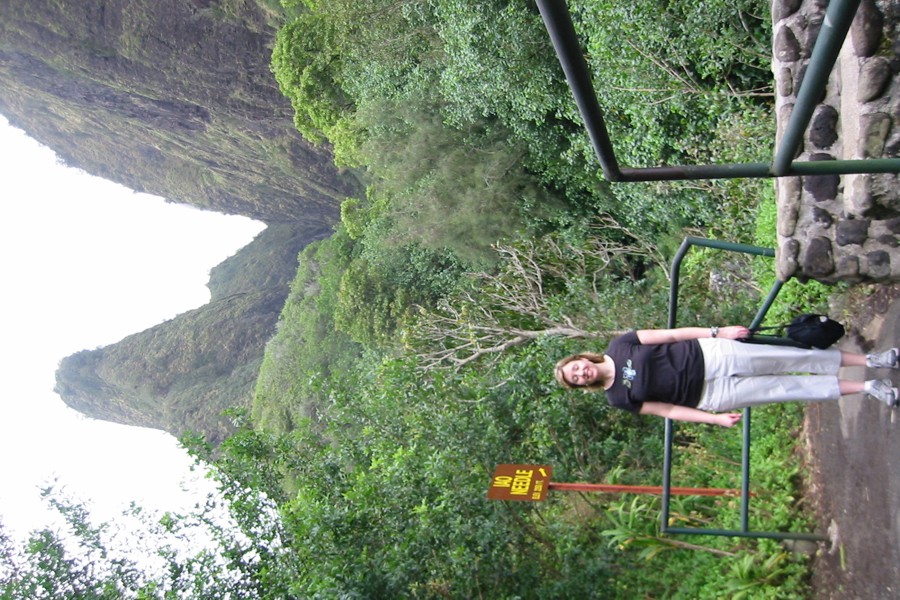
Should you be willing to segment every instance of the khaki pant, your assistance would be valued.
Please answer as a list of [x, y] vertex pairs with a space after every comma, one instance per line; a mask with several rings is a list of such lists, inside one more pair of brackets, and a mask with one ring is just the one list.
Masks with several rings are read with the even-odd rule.
[[705, 362], [705, 380], [698, 409], [716, 412], [772, 403], [797, 401], [804, 402], [832, 401], [840, 398], [838, 376], [841, 359], [840, 351], [833, 349], [822, 350], [737, 342], [732, 340], [699, 339]]

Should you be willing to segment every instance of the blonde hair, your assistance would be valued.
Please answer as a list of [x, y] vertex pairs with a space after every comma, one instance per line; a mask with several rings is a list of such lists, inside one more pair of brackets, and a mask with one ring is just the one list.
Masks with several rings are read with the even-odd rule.
[[596, 364], [604, 363], [604, 355], [591, 352], [584, 352], [570, 355], [558, 361], [554, 369], [554, 374], [557, 382], [563, 387], [567, 389], [579, 389], [586, 392], [595, 392], [603, 389], [603, 382], [595, 382], [591, 384], [580, 386], [573, 385], [564, 378], [563, 367], [576, 360], [582, 359], [586, 359]]

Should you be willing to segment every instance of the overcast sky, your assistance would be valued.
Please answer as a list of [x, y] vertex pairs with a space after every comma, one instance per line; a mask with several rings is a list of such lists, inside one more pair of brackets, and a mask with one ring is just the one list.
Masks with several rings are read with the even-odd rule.
[[191, 462], [172, 436], [160, 431], [116, 425], [86, 418], [65, 406], [53, 390], [55, 369], [62, 358], [80, 350], [106, 346], [209, 301], [206, 285], [210, 269], [251, 241], [264, 225], [243, 217], [220, 215], [170, 203], [60, 165], [54, 153], [12, 127], [0, 115], [0, 185], [3, 213], [0, 217], [0, 270], [2, 274], [2, 345], [3, 393], [0, 399], [0, 517], [8, 528], [21, 532], [37, 526], [45, 519], [37, 487], [57, 478], [66, 491], [89, 502], [103, 519], [115, 514], [132, 500], [154, 507], [177, 509], [188, 506], [193, 495], [180, 491], [198, 486], [188, 468]]

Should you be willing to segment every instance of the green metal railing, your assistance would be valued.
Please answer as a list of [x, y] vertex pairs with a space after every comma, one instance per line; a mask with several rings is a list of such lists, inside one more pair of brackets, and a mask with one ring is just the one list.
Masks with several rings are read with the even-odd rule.
[[815, 108], [821, 95], [861, 0], [832, 0], [828, 7], [790, 117], [772, 163], [747, 163], [624, 168], [619, 166], [596, 95], [589, 70], [581, 49], [569, 11], [564, 0], [537, 0], [538, 7], [575, 100], [605, 177], [612, 182], [625, 182], [736, 178], [755, 178], [864, 173], [900, 173], [900, 159], [882, 159], [807, 161], [794, 161]]
[[[741, 507], [740, 511], [741, 525], [739, 530], [699, 528], [669, 527], [672, 455], [673, 451], [673, 421], [667, 418], [665, 422], [665, 433], [662, 493], [661, 532], [673, 534], [696, 534], [722, 536], [764, 538], [822, 541], [829, 538], [819, 534], [808, 533], [751, 531], [749, 527], [751, 414], [750, 408], [744, 408], [742, 420], [742, 456]], [[681, 262], [691, 247], [698, 246], [768, 257], [775, 257], [774, 249], [694, 237], [688, 237], [684, 241], [675, 256], [672, 263], [668, 321], [668, 328], [675, 328], [678, 305], [679, 275]], [[751, 329], [760, 326], [783, 285], [782, 281], [776, 281], [750, 325]], [[794, 345], [791, 341], [769, 335], [767, 342]]]
[[[861, 160], [796, 161], [805, 133], [860, 4], [860, 0], [832, 0], [829, 4], [791, 114], [771, 163], [745, 163], [628, 168], [619, 166], [615, 153], [569, 11], [564, 0], [537, 0], [537, 4], [605, 177], [612, 182], [666, 181], [673, 180], [776, 177], [866, 173], [900, 173], [900, 159], [872, 158]], [[751, 417], [748, 407], [743, 414], [742, 483], [741, 527], [737, 530], [669, 527], [673, 425], [671, 420], [666, 419], [661, 532], [675, 534], [692, 534], [783, 539], [826, 540], [825, 536], [817, 534], [749, 531], [750, 467], [749, 454]], [[674, 329], [678, 303], [678, 273], [681, 261], [691, 246], [702, 246], [763, 256], [774, 257], [773, 249], [699, 238], [687, 238], [673, 261], [670, 294], [669, 327]], [[759, 326], [783, 285], [782, 281], [777, 281], [750, 326]], [[766, 343], [791, 344], [787, 339], [767, 336]]]

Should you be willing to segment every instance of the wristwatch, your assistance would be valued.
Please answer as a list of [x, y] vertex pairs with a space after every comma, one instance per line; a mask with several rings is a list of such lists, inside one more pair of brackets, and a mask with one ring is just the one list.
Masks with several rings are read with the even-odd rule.
[[718, 333], [719, 328], [717, 326], [713, 326], [711, 327], [710, 328], [711, 338], [716, 338]]

